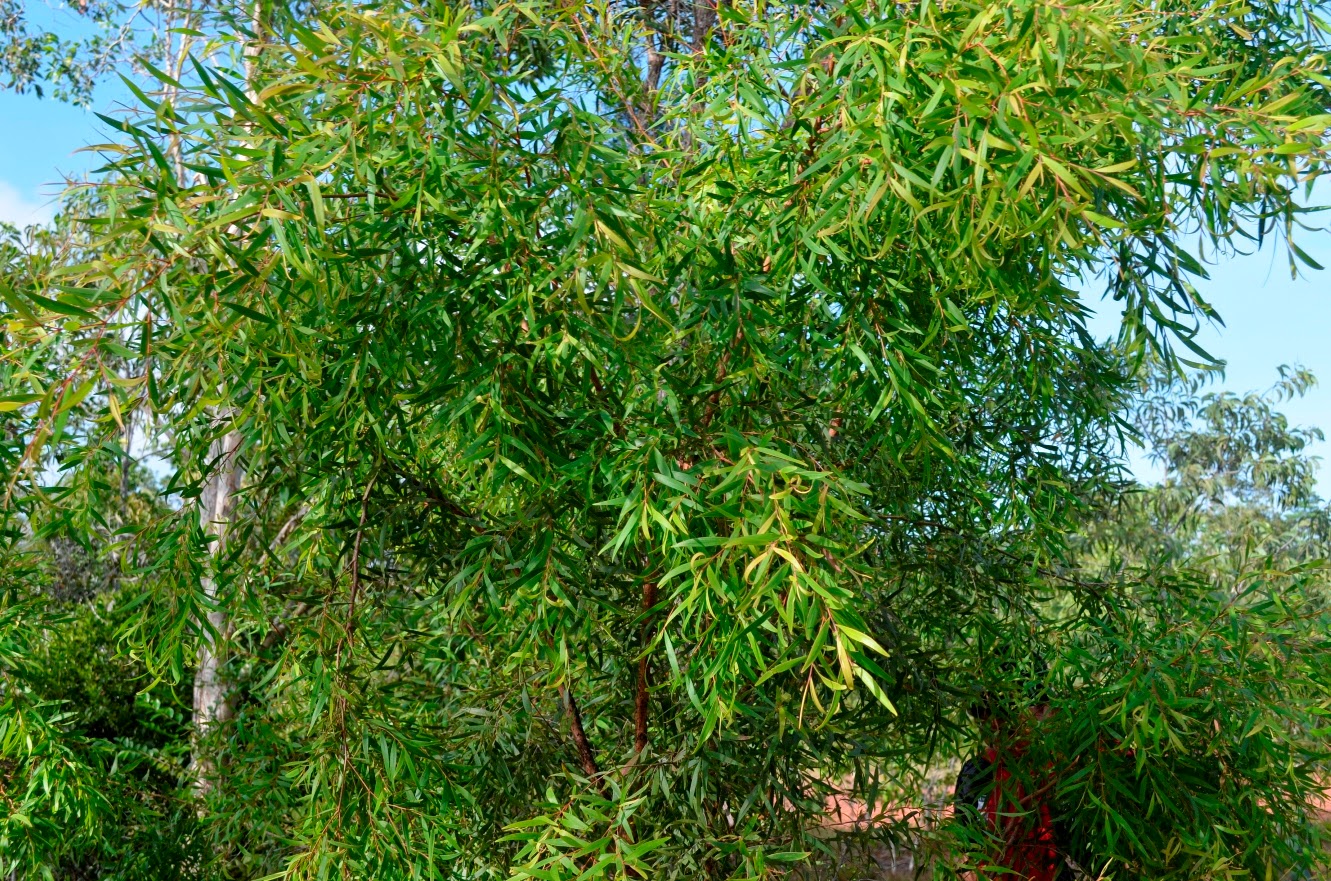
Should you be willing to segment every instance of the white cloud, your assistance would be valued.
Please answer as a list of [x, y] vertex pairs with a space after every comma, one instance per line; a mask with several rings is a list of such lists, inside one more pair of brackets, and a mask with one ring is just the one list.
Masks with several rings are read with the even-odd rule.
[[22, 228], [34, 224], [44, 224], [50, 222], [55, 212], [55, 199], [30, 199], [8, 182], [0, 180], [0, 222], [10, 223]]

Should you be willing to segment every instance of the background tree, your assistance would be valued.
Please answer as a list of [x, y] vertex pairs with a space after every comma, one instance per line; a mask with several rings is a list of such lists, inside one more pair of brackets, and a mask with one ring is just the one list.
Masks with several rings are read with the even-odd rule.
[[1201, 392], [1210, 376], [1204, 374], [1185, 381], [1165, 375], [1152, 377], [1135, 407], [1134, 421], [1144, 441], [1150, 461], [1165, 471], [1159, 485], [1118, 496], [1087, 533], [1089, 547], [1105, 563], [1130, 563], [1138, 566], [1182, 564], [1235, 573], [1253, 561], [1267, 560], [1285, 567], [1328, 558], [1328, 504], [1318, 496], [1316, 482], [1318, 459], [1309, 454], [1309, 445], [1324, 438], [1320, 429], [1291, 426], [1278, 407], [1282, 402], [1303, 394], [1316, 380], [1307, 370], [1281, 368], [1279, 382], [1264, 393]]
[[[1160, 482], [1109, 495], [1107, 504], [1089, 517], [1071, 546], [1078, 576], [1107, 584], [1140, 583], [1130, 607], [1107, 608], [1076, 636], [1062, 673], [1078, 681], [1062, 698], [1078, 701], [1078, 710], [1063, 705], [1053, 727], [1076, 729], [1078, 780], [1060, 793], [1068, 836], [1092, 866], [1100, 867], [1095, 855], [1112, 848], [1113, 825], [1087, 822], [1087, 798], [1112, 807], [1108, 814], [1135, 812], [1158, 815], [1168, 829], [1182, 825], [1175, 815], [1227, 802], [1240, 809], [1231, 821], [1251, 846], [1264, 833], [1241, 814], [1246, 810], [1267, 813], [1260, 786], [1246, 800], [1238, 793], [1250, 784], [1253, 763], [1292, 761], [1276, 743], [1249, 733], [1265, 725], [1306, 736], [1318, 723], [1286, 708], [1324, 699], [1320, 675], [1309, 669], [1325, 649], [1316, 628], [1303, 628], [1295, 617], [1326, 608], [1326, 505], [1315, 490], [1318, 461], [1307, 448], [1322, 432], [1291, 426], [1278, 407], [1316, 381], [1306, 370], [1280, 368], [1280, 381], [1265, 393], [1204, 392], [1214, 373], [1185, 379], [1160, 371], [1145, 379], [1130, 416], [1149, 457], [1164, 468]], [[1177, 732], [1206, 724], [1196, 710], [1227, 702], [1230, 725], [1212, 723], [1213, 736], [1185, 747]], [[1113, 783], [1126, 764], [1136, 767], [1125, 775], [1148, 782], [1134, 792]], [[1089, 703], [1113, 721], [1098, 730], [1085, 723]], [[1246, 674], [1236, 678], [1218, 659], [1242, 657]], [[1324, 773], [1315, 762], [1301, 768], [1324, 786]], [[1164, 715], [1148, 710], [1154, 702], [1170, 706]]]
[[[123, 538], [171, 511], [150, 473], [130, 460], [130, 410], [112, 414], [86, 400], [67, 409], [59, 427], [59, 449], [86, 456], [62, 474], [47, 473], [44, 492], [6, 521], [4, 589], [0, 609], [5, 621], [0, 646], [4, 709], [0, 730], [0, 763], [6, 808], [0, 828], [0, 849], [7, 871], [38, 866], [60, 878], [187, 878], [201, 857], [194, 811], [178, 798], [178, 778], [188, 760], [189, 692], [151, 676], [142, 660], [126, 650], [121, 640], [142, 618], [142, 604], [152, 585], [124, 580], [124, 572], [140, 565]], [[65, 227], [6, 232], [0, 246], [5, 282], [18, 281], [59, 261], [82, 239]], [[26, 350], [24, 359], [6, 361], [7, 383], [63, 382], [71, 352], [56, 335], [47, 345]], [[8, 418], [2, 448], [8, 474], [15, 475], [28, 441]], [[120, 355], [107, 351], [106, 374], [125, 384]], [[0, 405], [12, 414], [30, 398], [9, 398]], [[103, 442], [95, 449], [82, 444], [92, 434]], [[105, 428], [96, 424], [98, 414], [108, 421]]]
[[205, 1], [189, 2], [146, 0], [71, 0], [54, 4], [33, 4], [25, 0], [4, 0], [0, 5], [0, 88], [90, 106], [97, 86], [124, 73], [133, 76], [155, 68], [174, 78], [180, 77], [189, 55], [209, 55], [210, 35], [199, 29], [215, 19], [215, 5]]

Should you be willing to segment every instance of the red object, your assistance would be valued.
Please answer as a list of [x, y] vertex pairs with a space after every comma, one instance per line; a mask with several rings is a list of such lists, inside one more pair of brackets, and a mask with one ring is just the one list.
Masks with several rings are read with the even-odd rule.
[[1060, 863], [1052, 818], [1048, 806], [1035, 795], [1028, 795], [1020, 781], [1014, 778], [1004, 763], [1003, 758], [1019, 758], [1023, 750], [1010, 750], [1002, 757], [994, 747], [986, 749], [985, 757], [993, 771], [993, 790], [983, 807], [982, 813], [992, 828], [996, 830], [1004, 842], [1004, 849], [1000, 861], [1002, 867], [1013, 874], [998, 876], [1033, 881], [1055, 881]]

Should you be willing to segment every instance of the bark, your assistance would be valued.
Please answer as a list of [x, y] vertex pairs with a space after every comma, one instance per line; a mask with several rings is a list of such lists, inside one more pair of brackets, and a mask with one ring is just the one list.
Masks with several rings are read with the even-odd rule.
[[[193, 752], [196, 795], [202, 797], [212, 789], [218, 766], [205, 745], [206, 740], [232, 717], [234, 709], [234, 691], [222, 677], [226, 646], [231, 634], [231, 621], [218, 603], [217, 562], [224, 558], [227, 538], [242, 477], [237, 455], [241, 440], [240, 433], [233, 428], [211, 445], [208, 464], [213, 469], [201, 497], [201, 518], [203, 531], [214, 538], [211, 567], [206, 568], [201, 583], [209, 608], [199, 647], [194, 687], [194, 739]], [[257, 101], [256, 79], [262, 29], [266, 21], [265, 0], [254, 0], [251, 12], [252, 39], [243, 48], [247, 96]]]
[[202, 590], [209, 606], [198, 652], [193, 701], [195, 791], [202, 797], [212, 788], [216, 764], [202, 743], [220, 726], [229, 720], [232, 714], [231, 693], [221, 674], [226, 643], [230, 635], [230, 621], [218, 604], [217, 563], [223, 558], [241, 476], [237, 455], [240, 442], [240, 433], [232, 429], [212, 444], [209, 456], [212, 471], [201, 496], [201, 523], [204, 533], [213, 538], [212, 561], [201, 580]]
[[580, 764], [584, 772], [600, 789], [603, 785], [600, 781], [600, 772], [596, 762], [594, 752], [590, 742], [587, 738], [578, 706], [571, 692], [567, 686], [561, 686], [560, 691], [570, 717], [573, 741], [579, 756]]
[[696, 54], [703, 52], [706, 46], [706, 41], [710, 38], [712, 30], [717, 21], [717, 0], [695, 0], [693, 10], [692, 51]]
[[656, 603], [656, 583], [647, 581], [643, 588], [643, 621], [640, 631], [640, 644], [641, 654], [639, 659], [635, 700], [635, 754], [641, 754], [649, 744], [648, 730], [650, 703], [650, 659], [648, 651], [653, 635], [650, 626], [649, 616]]

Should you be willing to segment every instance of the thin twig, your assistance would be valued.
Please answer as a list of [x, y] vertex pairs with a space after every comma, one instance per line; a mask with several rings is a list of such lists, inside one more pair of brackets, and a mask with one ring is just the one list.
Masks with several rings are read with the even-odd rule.
[[360, 556], [368, 509], [368, 500], [378, 475], [377, 470], [370, 478], [362, 495], [358, 527], [354, 538], [350, 566], [351, 579], [346, 628], [348, 644], [354, 639], [355, 615], [360, 586]]

